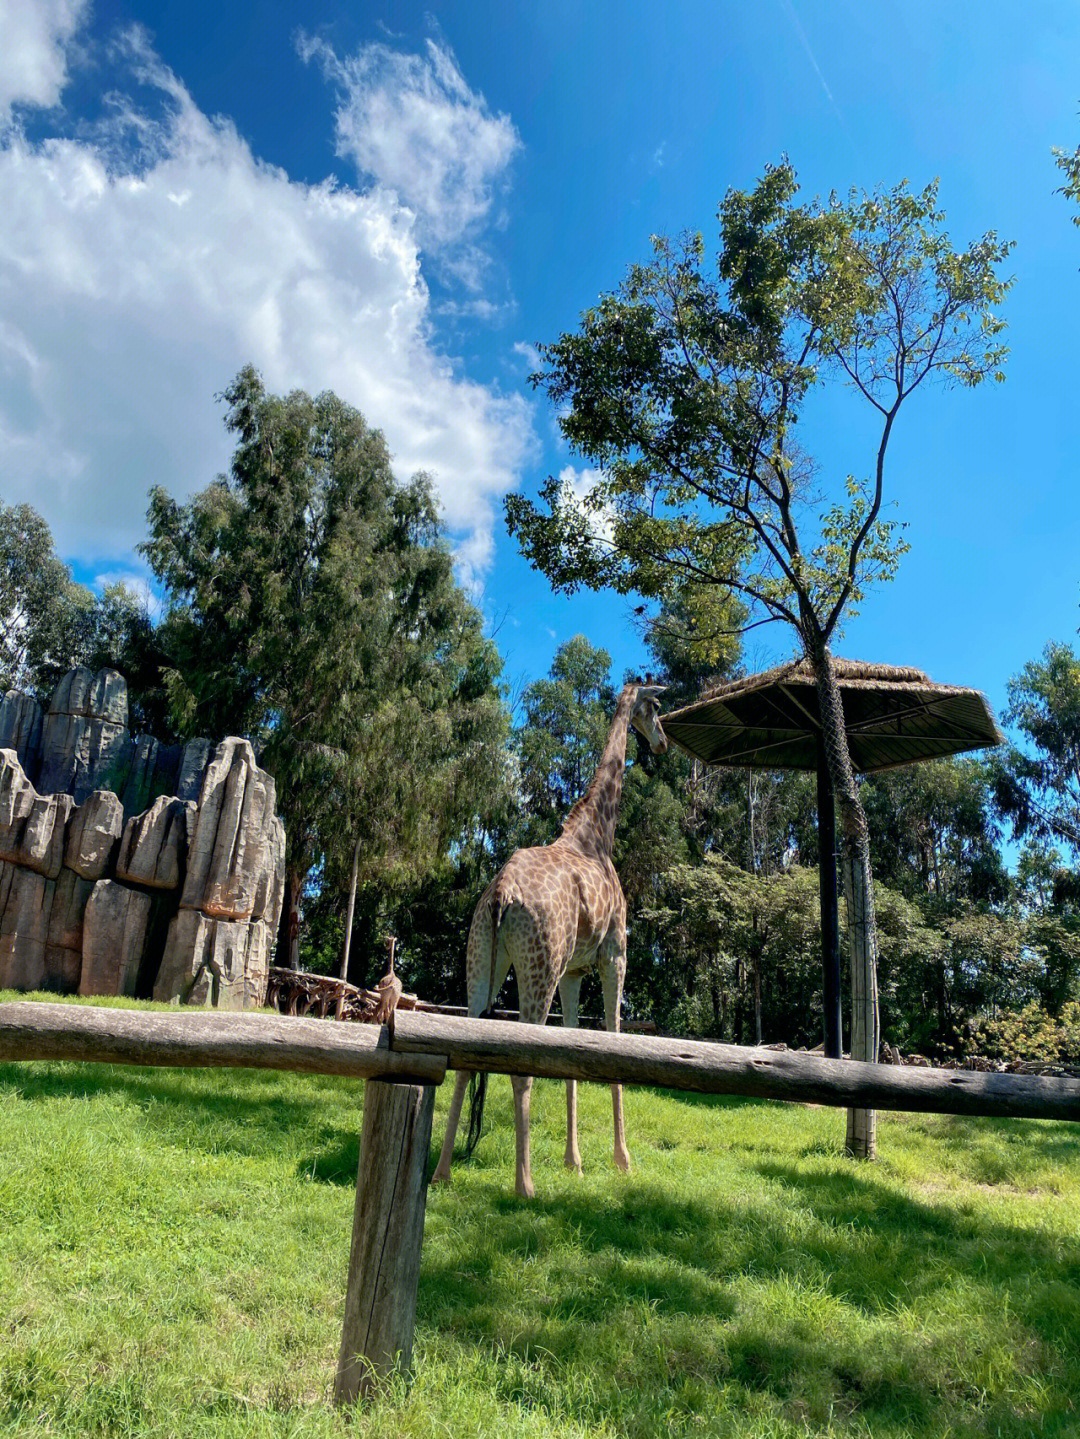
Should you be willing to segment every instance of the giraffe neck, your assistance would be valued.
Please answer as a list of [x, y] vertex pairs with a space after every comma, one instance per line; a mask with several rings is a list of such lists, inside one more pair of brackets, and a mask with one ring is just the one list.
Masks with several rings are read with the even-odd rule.
[[636, 687], [628, 685], [621, 693], [602, 756], [586, 794], [575, 803], [562, 827], [561, 838], [573, 841], [584, 853], [611, 858], [625, 767], [625, 755], [630, 714]]

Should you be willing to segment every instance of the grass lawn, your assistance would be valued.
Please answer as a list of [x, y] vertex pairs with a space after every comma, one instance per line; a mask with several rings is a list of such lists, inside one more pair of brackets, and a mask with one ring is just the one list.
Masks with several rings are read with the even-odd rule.
[[[415, 1382], [347, 1415], [328, 1402], [340, 1333], [362, 1104], [361, 1083], [255, 1071], [187, 1071], [24, 1063], [0, 1067], [0, 1434], [215, 1436], [734, 1436], [1080, 1436], [1080, 1127], [1049, 1123], [882, 1115], [879, 1163], [861, 1167], [841, 1156], [842, 1115], [830, 1110], [631, 1089], [626, 1105], [633, 1174], [620, 1176], [611, 1164], [609, 1093], [583, 1085], [579, 1099], [584, 1178], [563, 1171], [564, 1086], [539, 1080], [533, 1098], [533, 1174], [539, 1198], [530, 1203], [513, 1198], [510, 1081], [494, 1077], [489, 1090], [488, 1130], [473, 1161], [429, 1199], [418, 1309]], [[435, 1117], [437, 1146], [450, 1089], [443, 1085]]]

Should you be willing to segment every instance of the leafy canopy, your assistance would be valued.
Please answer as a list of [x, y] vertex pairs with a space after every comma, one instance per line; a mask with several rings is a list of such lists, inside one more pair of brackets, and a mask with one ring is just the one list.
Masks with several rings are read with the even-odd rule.
[[403, 878], [434, 866], [498, 768], [506, 723], [496, 683], [501, 663], [476, 611], [455, 583], [429, 480], [422, 474], [403, 484], [396, 481], [383, 435], [335, 394], [271, 396], [250, 366], [226, 389], [227, 425], [237, 440], [230, 471], [182, 506], [159, 488], [151, 493], [150, 538], [142, 548], [169, 599], [160, 639], [171, 660], [165, 678], [175, 722], [183, 734], [247, 734], [275, 779], [289, 843], [289, 869], [298, 885], [316, 864], [329, 874], [347, 872], [356, 838], [362, 839], [363, 877]]
[[1063, 842], [1075, 852], [1080, 852], [1080, 658], [1068, 644], [1051, 642], [1040, 660], [1030, 661], [1008, 685], [1009, 705], [1004, 719], [1021, 734], [1025, 747], [1012, 746], [1003, 758], [996, 758], [993, 767], [996, 799], [1001, 812], [1011, 820], [1015, 839], [1028, 837], [1044, 843]]
[[[874, 194], [796, 204], [796, 174], [787, 162], [770, 168], [751, 191], [729, 191], [719, 209], [720, 247], [710, 261], [700, 234], [654, 239], [652, 262], [632, 266], [622, 284], [582, 315], [579, 328], [540, 348], [544, 366], [531, 379], [559, 406], [561, 431], [600, 474], [581, 498], [552, 476], [541, 490], [541, 507], [518, 495], [506, 500], [507, 521], [527, 557], [561, 589], [608, 587], [657, 599], [689, 586], [733, 587], [767, 619], [785, 619], [804, 635], [827, 643], [847, 606], [860, 600], [869, 582], [890, 577], [905, 546], [894, 521], [881, 518], [885, 454], [895, 418], [910, 393], [932, 378], [968, 386], [1002, 376], [1004, 322], [995, 311], [1010, 284], [996, 273], [1011, 247], [990, 232], [961, 251], [951, 247], [934, 183], [915, 193], [905, 183]], [[799, 526], [817, 506], [812, 463], [797, 441], [797, 426], [811, 392], [832, 380], [850, 386], [877, 414], [880, 435], [868, 474], [847, 477], [843, 496], [819, 509], [806, 545]]]
[[[0, 693], [12, 688], [28, 691], [44, 703], [61, 677], [72, 667], [82, 664], [95, 670], [110, 665], [129, 675], [139, 667], [136, 656], [143, 654], [152, 628], [144, 600], [122, 581], [106, 585], [99, 596], [74, 580], [70, 569], [56, 553], [49, 524], [30, 505], [0, 506]], [[145, 721], [138, 704], [133, 707], [136, 725]]]

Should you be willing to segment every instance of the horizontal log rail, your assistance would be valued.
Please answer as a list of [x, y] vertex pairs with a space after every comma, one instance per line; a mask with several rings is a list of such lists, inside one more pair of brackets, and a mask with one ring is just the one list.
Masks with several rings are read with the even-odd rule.
[[[455, 1017], [468, 1017], [469, 1013], [467, 1006], [444, 1005], [416, 999], [411, 1003], [399, 1002], [399, 1012], [405, 1009], [426, 1013]], [[654, 1035], [658, 1032], [656, 1021], [622, 1018], [621, 1030], [626, 1033]], [[602, 1017], [594, 1015], [579, 1015], [576, 1027], [586, 1029], [603, 1029], [605, 1022]], [[518, 1010], [495, 1009], [488, 1011], [486, 1017], [490, 1019], [516, 1022], [521, 1018]], [[545, 1023], [552, 1026], [562, 1026], [562, 1014], [554, 1009], [549, 1014]], [[403, 1001], [409, 1000], [412, 996], [403, 996]]]
[[954, 1070], [900, 1067], [821, 1058], [796, 1052], [657, 1037], [575, 1030], [411, 1012], [396, 1014], [392, 1044], [396, 1053], [445, 1056], [449, 1068], [657, 1087], [837, 1106], [993, 1117], [1041, 1118], [1080, 1122], [1080, 1080]]
[[446, 1062], [441, 1056], [400, 1054], [391, 1049], [386, 1027], [329, 1024], [317, 1019], [282, 1017], [267, 1013], [171, 1012], [120, 1009], [31, 1001], [0, 1002], [0, 1060], [54, 1060], [170, 1067], [234, 1067], [272, 1069], [433, 1085], [445, 1078]]
[[873, 1064], [825, 1059], [802, 1053], [689, 1040], [560, 1028], [398, 1010], [393, 1026], [333, 1025], [314, 1019], [259, 1014], [142, 1011], [17, 1001], [0, 1004], [0, 1060], [50, 1059], [142, 1065], [255, 1067], [429, 1084], [440, 1084], [448, 1068], [656, 1087], [836, 1106], [992, 1117], [1044, 1118], [1080, 1122], [1080, 1080]]

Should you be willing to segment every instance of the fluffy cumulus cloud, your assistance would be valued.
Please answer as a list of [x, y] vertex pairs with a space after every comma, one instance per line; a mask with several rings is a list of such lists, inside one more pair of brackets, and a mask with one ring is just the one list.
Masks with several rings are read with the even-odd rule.
[[323, 42], [302, 35], [298, 47], [304, 58], [318, 60], [342, 96], [336, 118], [337, 153], [351, 160], [359, 171], [394, 193], [414, 212], [423, 243], [438, 246], [460, 242], [489, 216], [496, 192], [521, 141], [508, 115], [492, 113], [483, 98], [470, 89], [448, 48], [429, 40], [425, 55], [405, 54], [376, 43], [365, 46], [344, 60]]
[[[432, 472], [467, 577], [475, 579], [489, 562], [496, 500], [514, 484], [533, 439], [527, 402], [467, 379], [440, 353], [432, 338], [431, 309], [414, 216], [389, 189], [299, 184], [279, 169], [261, 163], [227, 119], [207, 117], [137, 33], [124, 41], [131, 77], [158, 98], [155, 114], [115, 103], [108, 128], [31, 143], [15, 123], [0, 145], [0, 401], [0, 489], [6, 501], [28, 499], [51, 521], [61, 552], [86, 561], [122, 562], [143, 533], [147, 488], [154, 482], [185, 496], [225, 467], [230, 446], [214, 396], [249, 359], [257, 365], [270, 389], [334, 389], [385, 431], [399, 473]], [[51, 103], [62, 80], [62, 49], [75, 7], [53, 3], [53, 23], [38, 35], [39, 73], [59, 77], [14, 96], [17, 102]], [[60, 45], [61, 69], [48, 72], [43, 59]]]
[[0, 0], [0, 126], [12, 119], [12, 106], [20, 104], [48, 107], [58, 102], [67, 78], [67, 48], [85, 15], [88, 0]]

